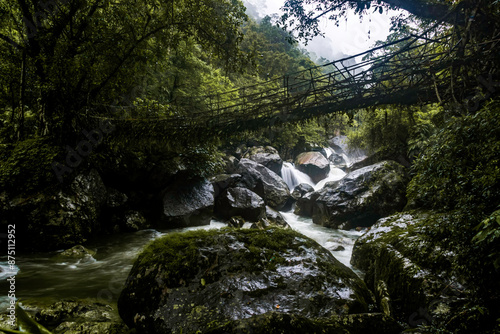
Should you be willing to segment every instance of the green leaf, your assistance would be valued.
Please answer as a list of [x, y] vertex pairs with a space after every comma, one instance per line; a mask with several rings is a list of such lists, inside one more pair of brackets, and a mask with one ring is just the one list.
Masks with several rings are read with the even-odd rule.
[[16, 306], [17, 325], [22, 333], [39, 334], [53, 334], [43, 326], [39, 324], [28, 315], [27, 313], [18, 303]]
[[17, 330], [13, 330], [0, 327], [0, 332], [9, 333], [17, 334], [21, 333], [22, 334], [26, 334], [26, 332], [22, 332]]

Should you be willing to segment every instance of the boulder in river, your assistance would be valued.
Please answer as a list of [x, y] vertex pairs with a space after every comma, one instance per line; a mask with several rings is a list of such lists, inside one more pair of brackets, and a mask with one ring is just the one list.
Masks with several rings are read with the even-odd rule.
[[301, 198], [308, 193], [312, 192], [315, 190], [314, 189], [311, 185], [304, 183], [302, 183], [297, 186], [294, 189], [292, 193], [292, 197], [296, 200], [300, 199]]
[[243, 158], [247, 158], [265, 166], [277, 174], [280, 175], [283, 162], [277, 150], [270, 146], [257, 146], [255, 147], [251, 147], [243, 154]]
[[266, 204], [278, 210], [283, 208], [287, 203], [291, 196], [287, 185], [279, 175], [266, 167], [254, 161], [244, 158], [240, 160], [238, 167], [238, 172], [242, 177], [241, 181], [239, 182], [240, 186], [251, 190], [263, 198]]
[[206, 225], [210, 224], [213, 213], [214, 201], [214, 189], [211, 183], [204, 179], [179, 182], [167, 189], [163, 197], [163, 208], [162, 223], [168, 227], [182, 227]]
[[[305, 319], [312, 319], [367, 312], [372, 301], [371, 294], [360, 279], [348, 268], [333, 257], [331, 253], [312, 240], [290, 229], [271, 228], [264, 230], [247, 229], [214, 231], [195, 231], [168, 235], [155, 241], [146, 248], [134, 264], [118, 302], [119, 314], [128, 326], [142, 333], [163, 333], [178, 332], [187, 333], [206, 332], [223, 333], [224, 326], [234, 321], [246, 321], [254, 317], [273, 317], [273, 313], [278, 312]], [[268, 324], [269, 332], [284, 333], [279, 322], [275, 324]]]
[[393, 161], [385, 161], [351, 172], [338, 181], [327, 183], [322, 189], [303, 198], [297, 202], [297, 213], [312, 217], [314, 223], [324, 226], [336, 228], [349, 229], [359, 226], [371, 226], [380, 218], [387, 216], [403, 209], [406, 203], [406, 193], [407, 177], [404, 167]]
[[336, 167], [344, 170], [345, 169], [347, 168], [347, 163], [342, 155], [336, 154], [338, 153], [333, 153], [329, 156], [328, 160]]
[[73, 261], [77, 260], [85, 262], [90, 262], [94, 261], [94, 257], [96, 253], [95, 251], [88, 249], [81, 245], [78, 245], [63, 251], [57, 254], [53, 259], [57, 261], [69, 261], [67, 260]]
[[255, 222], [264, 217], [266, 212], [266, 206], [263, 199], [249, 189], [238, 187], [226, 189], [217, 199], [215, 207], [215, 215], [226, 220], [236, 216], [240, 216], [245, 220]]
[[310, 176], [312, 180], [316, 183], [327, 177], [330, 171], [330, 164], [328, 160], [319, 152], [306, 152], [298, 155], [295, 162], [295, 165], [297, 169]]

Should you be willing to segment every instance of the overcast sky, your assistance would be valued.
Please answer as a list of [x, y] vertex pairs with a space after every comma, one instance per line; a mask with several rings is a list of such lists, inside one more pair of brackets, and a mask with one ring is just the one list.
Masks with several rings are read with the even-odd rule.
[[[320, 23], [321, 30], [325, 33], [326, 38], [317, 37], [307, 44], [307, 49], [319, 56], [332, 60], [337, 59], [345, 55], [353, 55], [369, 49], [378, 40], [384, 40], [389, 33], [390, 22], [390, 18], [395, 12], [388, 14], [371, 13], [365, 16], [362, 20], [353, 12], [349, 14], [347, 21], [342, 21], [338, 27], [330, 21], [325, 18]], [[282, 15], [280, 10], [285, 0], [243, 0], [248, 9], [248, 14], [262, 17], [276, 13]]]

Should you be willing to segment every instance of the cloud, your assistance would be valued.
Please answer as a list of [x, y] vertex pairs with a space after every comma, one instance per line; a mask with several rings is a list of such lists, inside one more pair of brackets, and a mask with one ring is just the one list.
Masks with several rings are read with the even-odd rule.
[[[320, 21], [320, 27], [326, 37], [317, 37], [310, 41], [305, 48], [312, 53], [313, 52], [318, 56], [332, 60], [340, 58], [346, 55], [354, 55], [365, 51], [371, 48], [377, 40], [384, 40], [389, 33], [390, 21], [390, 17], [399, 13], [392, 11], [388, 13], [379, 14], [378, 12], [367, 14], [361, 21], [360, 17], [351, 10], [347, 14], [347, 20], [342, 23], [338, 27], [325, 17]], [[281, 14], [280, 8], [283, 6], [284, 0], [242, 0], [247, 8], [247, 14], [255, 18], [259, 19], [276, 13]]]

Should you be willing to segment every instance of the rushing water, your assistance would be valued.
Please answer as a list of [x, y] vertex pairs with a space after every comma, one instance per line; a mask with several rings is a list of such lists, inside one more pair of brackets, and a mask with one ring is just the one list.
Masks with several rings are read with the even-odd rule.
[[298, 185], [304, 183], [309, 185], [314, 186], [314, 183], [310, 177], [306, 174], [302, 172], [295, 168], [293, 164], [288, 162], [284, 162], [281, 171], [282, 177], [285, 182], [288, 186], [291, 192]]
[[[25, 300], [34, 298], [41, 302], [52, 302], [65, 298], [87, 298], [109, 303], [115, 303], [136, 257], [141, 250], [151, 241], [167, 233], [197, 229], [221, 228], [224, 224], [214, 221], [208, 226], [168, 231], [145, 230], [134, 233], [98, 237], [85, 247], [96, 252], [95, 257], [84, 260], [70, 260], [64, 261], [56, 257], [59, 252], [41, 253], [16, 257], [17, 270], [16, 281], [16, 297]], [[314, 224], [311, 219], [300, 217], [291, 212], [282, 212], [283, 216], [292, 228], [313, 239], [326, 248], [330, 250], [337, 259], [349, 267], [350, 259], [354, 242], [362, 232], [330, 229]], [[328, 178], [315, 185], [307, 175], [299, 171], [291, 164], [285, 162], [283, 178], [291, 189], [301, 183], [311, 184], [316, 190], [321, 188], [326, 182], [338, 180], [345, 175], [343, 171], [332, 166], [330, 174]], [[7, 260], [5, 256], [0, 258], [0, 295], [0, 312], [6, 309], [8, 301], [7, 297], [8, 289], [6, 278], [12, 275], [7, 265]], [[344, 250], [334, 251], [338, 246], [342, 246]]]
[[[56, 257], [59, 252], [41, 253], [20, 256], [15, 259], [20, 270], [16, 274], [16, 298], [23, 300], [35, 298], [39, 301], [54, 302], [63, 298], [87, 298], [113, 304], [117, 299], [134, 261], [141, 250], [151, 241], [168, 233], [200, 229], [220, 228], [227, 225], [213, 220], [210, 225], [206, 226], [172, 230], [161, 232], [154, 230], [144, 230], [132, 233], [98, 237], [85, 247], [96, 252], [95, 257], [84, 260], [62, 260]], [[1, 291], [9, 291], [5, 278], [12, 275], [9, 271], [5, 258], [0, 258], [0, 276], [2, 280], [0, 284]], [[2, 293], [0, 299], [0, 312], [6, 309], [8, 301], [6, 294]]]

